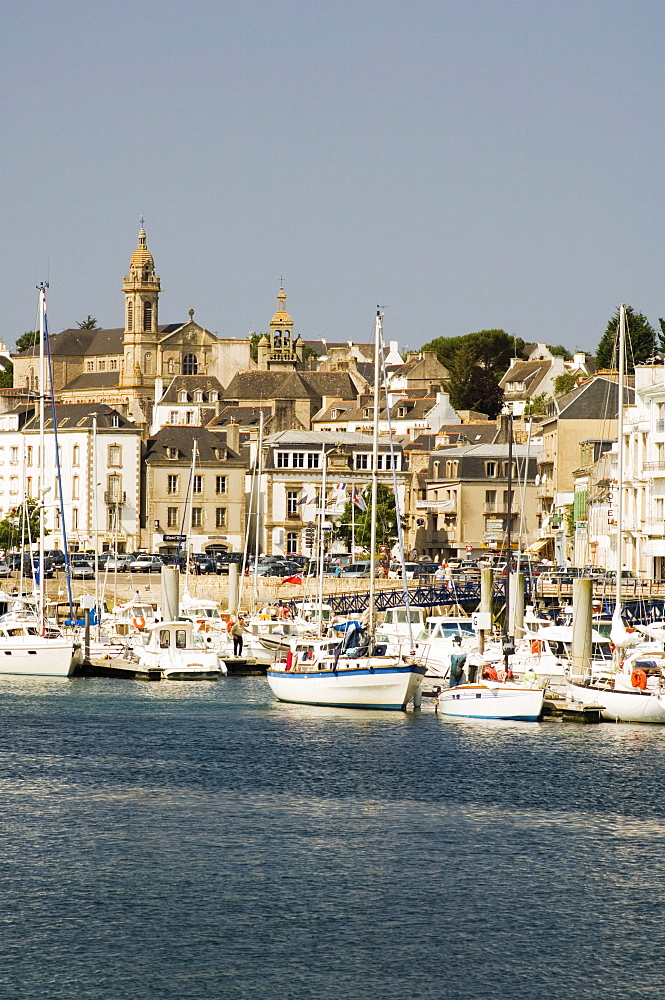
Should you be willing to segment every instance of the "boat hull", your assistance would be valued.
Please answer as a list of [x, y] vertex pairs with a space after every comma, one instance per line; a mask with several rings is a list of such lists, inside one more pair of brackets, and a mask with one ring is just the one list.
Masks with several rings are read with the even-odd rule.
[[267, 670], [267, 679], [273, 693], [280, 701], [319, 706], [368, 709], [403, 710], [421, 684], [426, 671], [424, 666], [411, 665], [346, 667], [336, 670], [289, 671], [273, 668]]
[[467, 718], [486, 719], [498, 719], [516, 721], [537, 721], [542, 713], [544, 691], [539, 688], [521, 688], [514, 685], [484, 683], [462, 685], [441, 691], [438, 696], [438, 711], [443, 715]]
[[71, 677], [81, 659], [80, 650], [75, 651], [70, 640], [49, 639], [28, 636], [3, 641], [0, 645], [0, 676], [24, 676], [66, 678]]
[[653, 692], [636, 689], [632, 691], [615, 691], [603, 688], [570, 683], [568, 687], [574, 699], [586, 706], [600, 707], [602, 716], [605, 720], [631, 723], [665, 724], [665, 695]]

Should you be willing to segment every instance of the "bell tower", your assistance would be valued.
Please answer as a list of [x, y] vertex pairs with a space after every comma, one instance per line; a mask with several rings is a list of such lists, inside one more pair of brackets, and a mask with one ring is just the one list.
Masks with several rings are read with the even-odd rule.
[[140, 383], [144, 375], [155, 375], [157, 370], [158, 324], [158, 302], [160, 290], [160, 278], [156, 275], [153, 258], [147, 247], [146, 234], [142, 223], [138, 238], [138, 245], [130, 260], [129, 273], [124, 277], [123, 288], [125, 300], [124, 353], [122, 380], [123, 385]]

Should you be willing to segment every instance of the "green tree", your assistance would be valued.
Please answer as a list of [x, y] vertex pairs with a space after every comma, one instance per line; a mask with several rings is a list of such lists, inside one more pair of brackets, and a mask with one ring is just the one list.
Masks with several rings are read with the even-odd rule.
[[[626, 306], [626, 324], [627, 328], [626, 345], [626, 372], [633, 372], [635, 365], [642, 364], [654, 356], [656, 345], [656, 335], [654, 329], [643, 314], [634, 312], [632, 306]], [[617, 353], [619, 322], [619, 308], [608, 322], [605, 332], [598, 345], [596, 353], [596, 370], [618, 368]]]
[[13, 388], [13, 364], [7, 364], [5, 368], [0, 368], [0, 388]]
[[78, 329], [91, 330], [99, 329], [99, 325], [97, 319], [89, 314], [85, 320], [79, 321], [77, 323]]
[[39, 331], [27, 331], [18, 338], [17, 337], [15, 348], [16, 352], [20, 352], [32, 347], [38, 342], [39, 336]]
[[[39, 537], [39, 505], [37, 499], [28, 499], [25, 503], [11, 508], [0, 522], [0, 547], [6, 551], [15, 548], [20, 547], [22, 538], [26, 544], [31, 540], [35, 542]], [[47, 528], [46, 534], [50, 533]]]
[[524, 412], [525, 416], [543, 415], [546, 412], [546, 408], [549, 398], [547, 394], [543, 392], [532, 399], [530, 397], [527, 401]]
[[583, 376], [578, 372], [570, 372], [566, 371], [554, 379], [553, 388], [554, 396], [561, 396], [571, 391], [576, 387]]
[[525, 341], [521, 338], [515, 338], [501, 329], [489, 329], [461, 336], [445, 338], [441, 337], [432, 340], [423, 346], [422, 350], [435, 351], [440, 362], [449, 369], [459, 351], [467, 346], [473, 353], [475, 363], [486, 370], [492, 372], [498, 381], [509, 368], [513, 357], [525, 358]]
[[550, 353], [554, 356], [564, 357], [564, 359], [569, 361], [573, 359], [573, 355], [562, 345], [546, 345]]
[[451, 404], [455, 410], [477, 410], [493, 418], [500, 412], [503, 402], [503, 392], [495, 375], [477, 363], [477, 356], [471, 344], [464, 344], [458, 350], [449, 363], [449, 378], [443, 382], [444, 389], [449, 395]]
[[[341, 519], [336, 528], [336, 535], [350, 543], [353, 536], [352, 527], [352, 518], [355, 523], [355, 543], [369, 550], [371, 538], [371, 487], [367, 486], [362, 495], [368, 509], [362, 511], [356, 506], [352, 512], [352, 502], [347, 502]], [[392, 489], [381, 483], [377, 483], [376, 531], [377, 546], [385, 546], [390, 550], [397, 536], [396, 500]]]
[[665, 321], [663, 318], [659, 318], [659, 325], [660, 329], [659, 340], [659, 348], [661, 352], [665, 351]]

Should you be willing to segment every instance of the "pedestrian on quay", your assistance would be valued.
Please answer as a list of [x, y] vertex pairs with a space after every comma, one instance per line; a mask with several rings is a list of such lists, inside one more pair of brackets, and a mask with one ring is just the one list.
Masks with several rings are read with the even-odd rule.
[[467, 657], [461, 650], [461, 636], [458, 635], [453, 638], [454, 651], [451, 655], [450, 662], [450, 676], [449, 687], [452, 688], [457, 686], [463, 682], [464, 668]]
[[234, 657], [242, 657], [243, 645], [244, 621], [243, 616], [240, 616], [233, 625], [231, 631], [233, 642], [233, 653]]

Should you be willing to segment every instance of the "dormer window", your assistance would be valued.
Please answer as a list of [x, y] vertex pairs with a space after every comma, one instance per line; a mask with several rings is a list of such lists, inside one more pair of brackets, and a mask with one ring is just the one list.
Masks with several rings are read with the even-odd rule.
[[201, 390], [197, 390], [194, 394], [194, 402], [201, 403], [204, 401], [204, 395], [202, 391]]
[[112, 427], [120, 427], [120, 419], [118, 413], [113, 413], [110, 417], [110, 422]]
[[397, 412], [397, 416], [400, 417], [405, 417], [407, 414], [407, 408], [404, 406], [399, 406]]
[[186, 390], [180, 390], [178, 393], [178, 402], [183, 403], [187, 403], [188, 399], [188, 395]]
[[366, 418], [372, 418], [374, 414], [374, 408], [372, 407], [365, 407], [363, 410], [363, 417]]
[[166, 452], [167, 450], [167, 457], [170, 459], [178, 459], [178, 449], [175, 447], [167, 447]]

